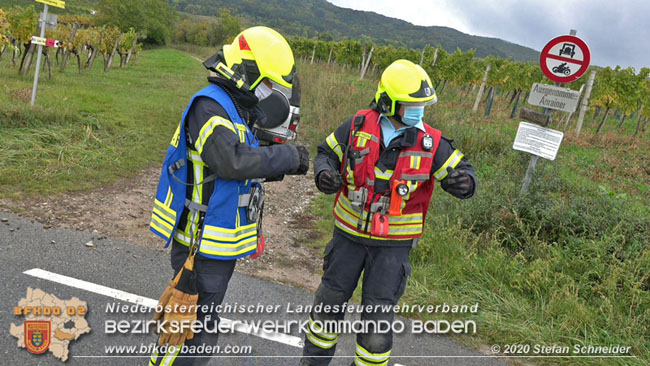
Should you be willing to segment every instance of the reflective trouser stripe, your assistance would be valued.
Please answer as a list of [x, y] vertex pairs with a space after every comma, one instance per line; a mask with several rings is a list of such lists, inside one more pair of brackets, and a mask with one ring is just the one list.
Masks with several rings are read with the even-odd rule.
[[155, 366], [157, 360], [158, 354], [158, 350], [156, 349], [155, 348], [150, 358], [149, 366]]
[[357, 356], [356, 355], [354, 362], [355, 365], [358, 366], [383, 366], [388, 364], [388, 360], [385, 361], [380, 363], [373, 363], [365, 361]]
[[309, 321], [310, 321], [306, 338], [313, 344], [318, 347], [322, 349], [329, 349], [336, 345], [338, 340], [338, 335], [334, 333], [330, 333], [326, 332], [319, 327], [310, 316]]
[[180, 352], [182, 345], [180, 345], [175, 347], [171, 347], [169, 351], [162, 360], [160, 364], [160, 366], [168, 366], [173, 365], [174, 362], [176, 358]]
[[355, 355], [355, 365], [364, 366], [382, 366], [387, 364], [390, 358], [391, 350], [381, 353], [374, 353], [370, 352], [358, 344], [357, 345]]
[[443, 179], [447, 176], [447, 168], [449, 167], [454, 168], [458, 165], [462, 158], [463, 158], [464, 154], [457, 149], [450, 155], [450, 156], [444, 164], [433, 174], [435, 178], [439, 181]]

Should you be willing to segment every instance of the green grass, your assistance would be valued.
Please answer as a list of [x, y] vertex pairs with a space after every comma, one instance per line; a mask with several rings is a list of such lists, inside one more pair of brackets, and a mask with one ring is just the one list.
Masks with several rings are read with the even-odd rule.
[[[650, 352], [650, 183], [649, 169], [650, 136], [632, 137], [636, 122], [629, 119], [621, 129], [616, 129], [617, 121], [609, 119], [601, 137], [593, 134], [600, 120], [594, 121], [590, 111], [584, 125], [581, 139], [573, 138], [573, 120], [556, 161], [539, 160], [529, 196], [519, 199], [519, 192], [530, 156], [511, 149], [519, 120], [508, 118], [510, 110], [505, 99], [496, 99], [490, 119], [483, 117], [484, 104], [474, 116], [471, 112], [473, 96], [459, 105], [461, 90], [448, 86], [436, 106], [427, 110], [426, 120], [452, 138], [473, 164], [480, 182], [477, 196], [467, 201], [457, 200], [439, 188], [435, 191], [423, 238], [411, 257], [413, 273], [402, 301], [407, 304], [479, 304], [479, 314], [446, 317], [441, 314], [409, 314], [415, 318], [475, 320], [478, 325], [478, 335], [456, 337], [463, 343], [475, 346], [497, 344], [617, 345], [630, 346], [639, 359], [530, 359], [524, 361], [545, 365], [647, 365]], [[304, 84], [301, 133], [315, 146], [358, 109], [365, 108], [374, 94], [377, 78], [359, 82], [356, 74], [332, 68], [303, 64], [298, 68]], [[320, 248], [329, 241], [333, 227], [332, 196], [319, 195], [311, 204], [315, 216], [320, 218], [315, 227], [322, 237], [310, 244]]]
[[97, 60], [94, 69], [78, 75], [75, 61], [70, 64], [64, 73], [54, 72], [52, 80], [47, 80], [47, 74], [41, 73], [36, 107], [29, 106], [33, 76], [20, 77], [7, 59], [0, 59], [0, 78], [4, 87], [0, 97], [0, 159], [5, 162], [0, 168], [0, 196], [17, 197], [24, 195], [44, 194], [93, 188], [120, 178], [134, 176], [140, 169], [160, 160], [190, 96], [205, 83], [206, 72], [196, 60], [178, 51], [166, 49], [144, 51], [133, 64], [123, 68], [115, 67], [104, 73], [101, 60]]

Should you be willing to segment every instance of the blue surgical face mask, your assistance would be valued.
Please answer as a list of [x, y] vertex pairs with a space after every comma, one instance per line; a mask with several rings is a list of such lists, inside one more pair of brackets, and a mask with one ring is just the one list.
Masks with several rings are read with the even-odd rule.
[[402, 118], [403, 123], [409, 126], [413, 126], [417, 124], [422, 121], [424, 114], [424, 106], [418, 107], [413, 107], [405, 106], [404, 115]]

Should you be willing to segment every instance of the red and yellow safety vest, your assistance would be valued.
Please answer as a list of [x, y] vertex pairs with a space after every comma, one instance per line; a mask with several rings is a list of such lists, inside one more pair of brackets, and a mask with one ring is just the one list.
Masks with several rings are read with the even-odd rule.
[[[351, 158], [347, 164], [342, 164], [343, 174], [346, 186], [338, 192], [334, 208], [335, 223], [336, 227], [351, 235], [379, 240], [411, 240], [422, 235], [424, 222], [434, 187], [432, 172], [434, 157], [442, 135], [440, 131], [424, 124], [426, 132], [418, 131], [417, 143], [413, 146], [403, 148], [399, 155], [394, 171], [382, 169], [376, 166], [380, 154], [381, 126], [379, 122], [380, 114], [373, 110], [361, 110], [355, 115], [353, 122], [362, 116], [366, 119], [359, 129], [355, 131], [355, 123], [352, 122], [348, 152]], [[390, 180], [390, 187], [394, 187], [396, 179], [405, 181], [409, 192], [403, 197], [399, 215], [389, 215], [385, 209], [391, 194], [390, 190], [387, 194], [374, 194], [375, 180]], [[375, 214], [383, 210], [384, 216], [388, 221], [388, 233], [380, 236], [373, 235], [372, 225]], [[428, 140], [430, 151], [423, 147], [423, 138]], [[343, 157], [344, 162], [349, 157]]]

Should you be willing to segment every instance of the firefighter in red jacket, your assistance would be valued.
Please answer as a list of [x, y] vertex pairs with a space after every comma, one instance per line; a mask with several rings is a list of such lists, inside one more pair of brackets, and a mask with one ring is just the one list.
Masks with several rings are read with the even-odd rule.
[[477, 184], [473, 168], [448, 138], [422, 121], [425, 106], [436, 103], [437, 98], [428, 75], [421, 67], [406, 60], [397, 60], [383, 72], [374, 101], [369, 110], [362, 110], [344, 123], [319, 146], [315, 164], [316, 186], [326, 194], [337, 194], [334, 207], [335, 225], [333, 237], [325, 250], [322, 281], [315, 296], [314, 309], [331, 309], [311, 313], [301, 365], [328, 365], [335, 352], [338, 334], [331, 325], [344, 318], [345, 310], [341, 305], [349, 300], [363, 271], [362, 305], [368, 305], [381, 310], [361, 314], [361, 319], [370, 325], [369, 332], [358, 334], [353, 366], [382, 366], [388, 363], [392, 347], [392, 333], [374, 332], [373, 321], [393, 321], [394, 313], [376, 305], [396, 305], [403, 294], [410, 273], [409, 254], [421, 236], [435, 181], [440, 181], [443, 190], [463, 200], [474, 196]]

